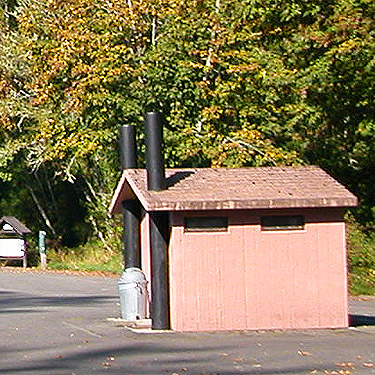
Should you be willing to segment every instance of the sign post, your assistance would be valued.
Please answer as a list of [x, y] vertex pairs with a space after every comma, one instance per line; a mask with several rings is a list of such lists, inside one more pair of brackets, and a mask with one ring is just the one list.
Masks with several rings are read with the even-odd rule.
[[46, 251], [46, 232], [42, 230], [40, 231], [39, 232], [39, 241], [38, 241], [40, 257], [41, 261], [41, 267], [43, 270], [46, 269], [47, 264]]

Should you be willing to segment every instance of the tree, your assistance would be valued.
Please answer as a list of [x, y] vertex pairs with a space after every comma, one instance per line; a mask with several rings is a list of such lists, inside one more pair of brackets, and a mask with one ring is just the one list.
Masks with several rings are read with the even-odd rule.
[[[106, 209], [118, 175], [117, 140], [118, 125], [131, 122], [139, 127], [139, 145], [142, 150], [142, 113], [148, 110], [162, 110], [167, 117], [166, 142], [166, 159], [169, 166], [204, 166], [221, 167], [316, 163], [332, 172], [363, 198], [362, 219], [368, 222], [373, 221], [374, 194], [368, 181], [372, 181], [374, 122], [374, 6], [370, 0], [329, 0], [322, 5], [321, 1], [285, 0], [218, 0], [152, 1], [130, 0], [126, 2], [112, 3], [105, 0], [28, 0], [27, 6], [20, 3], [13, 11], [16, 23], [12, 31], [4, 20], [1, 25], [6, 32], [1, 38], [0, 89], [0, 177], [11, 184], [27, 175], [42, 216], [42, 210], [57, 234], [63, 233], [66, 220], [58, 216], [59, 205], [48, 204], [52, 198], [63, 196], [62, 187], [75, 192], [78, 204], [92, 232], [106, 243], [111, 231]], [[41, 186], [54, 194], [43, 194]]]

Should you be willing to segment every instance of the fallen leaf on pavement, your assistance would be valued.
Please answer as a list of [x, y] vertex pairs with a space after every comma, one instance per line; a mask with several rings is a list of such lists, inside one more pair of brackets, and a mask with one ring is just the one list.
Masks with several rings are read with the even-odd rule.
[[366, 362], [362, 364], [364, 367], [370, 368], [375, 367], [375, 364], [371, 362]]
[[355, 369], [356, 366], [355, 365], [353, 362], [340, 362], [336, 363], [336, 366], [347, 368]]

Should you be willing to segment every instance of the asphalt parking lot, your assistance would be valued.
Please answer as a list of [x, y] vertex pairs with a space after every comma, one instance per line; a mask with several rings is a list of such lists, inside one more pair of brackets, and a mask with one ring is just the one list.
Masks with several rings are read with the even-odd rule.
[[120, 315], [116, 278], [46, 273], [20, 272], [4, 268], [0, 272], [0, 374], [47, 374], [66, 375], [111, 374], [194, 375], [290, 374], [375, 374], [375, 297], [350, 299], [351, 328], [336, 330], [278, 331], [203, 333], [187, 333], [133, 331], [122, 326], [116, 319]]

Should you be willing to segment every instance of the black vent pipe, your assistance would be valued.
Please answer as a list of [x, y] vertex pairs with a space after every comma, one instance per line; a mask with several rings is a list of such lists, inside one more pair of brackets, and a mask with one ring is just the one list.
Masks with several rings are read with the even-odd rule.
[[[168, 252], [167, 248], [169, 240], [169, 231], [168, 212], [159, 212], [154, 211], [149, 212], [150, 224], [151, 267], [152, 289], [151, 314], [152, 324], [152, 329], [170, 329], [169, 303]], [[158, 191], [166, 189], [164, 160], [162, 146], [163, 148], [163, 136], [162, 117], [160, 113], [150, 112], [145, 115], [146, 149], [147, 184], [148, 190]]]
[[122, 169], [131, 169], [137, 167], [137, 161], [136, 138], [136, 129], [135, 125], [122, 125], [120, 128], [120, 147], [121, 163]]
[[[141, 268], [140, 227], [141, 208], [138, 200], [126, 200], [122, 202], [123, 210], [123, 218], [124, 232], [123, 236], [124, 248], [123, 252], [124, 256], [125, 268], [133, 268], [131, 267]], [[136, 130], [135, 125], [123, 125], [120, 129], [120, 143], [121, 165], [123, 170], [137, 167], [136, 140]]]
[[165, 176], [165, 172], [163, 152], [163, 137], [162, 118], [160, 113], [154, 112], [145, 113], [146, 151], [146, 158], [147, 180], [147, 184], [148, 190], [160, 191], [166, 189]]
[[169, 233], [168, 212], [149, 212], [150, 222], [151, 256], [151, 277], [152, 281], [151, 286], [152, 297], [151, 302], [151, 309], [152, 329], [170, 329], [169, 304], [169, 297], [168, 258], [167, 248]]
[[125, 269], [134, 267], [141, 268], [141, 258], [140, 235], [140, 225], [141, 209], [140, 204], [138, 200], [126, 200], [122, 202], [123, 208], [123, 221], [124, 231], [123, 235], [124, 249], [123, 253], [124, 257]]

